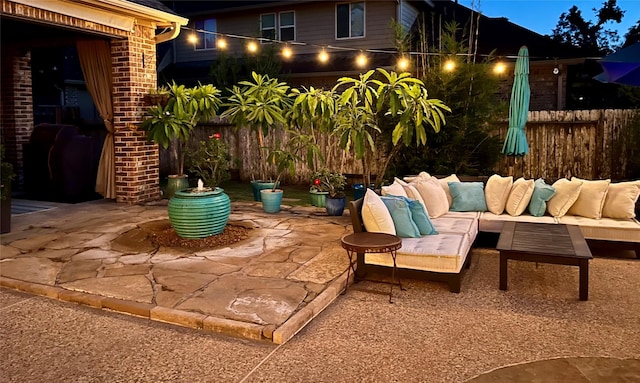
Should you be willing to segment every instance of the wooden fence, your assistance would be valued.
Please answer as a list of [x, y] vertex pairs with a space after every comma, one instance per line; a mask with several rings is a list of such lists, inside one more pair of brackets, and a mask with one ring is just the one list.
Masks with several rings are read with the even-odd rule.
[[[637, 110], [585, 110], [581, 111], [538, 111], [530, 112], [525, 130], [529, 145], [529, 153], [522, 158], [517, 158], [512, 175], [528, 178], [543, 178], [550, 180], [573, 176], [586, 179], [595, 179], [610, 178], [614, 180], [624, 179], [627, 173], [628, 159], [625, 155], [629, 144], [627, 135], [631, 132], [627, 127]], [[509, 159], [501, 158], [497, 171], [500, 174], [509, 174]], [[506, 137], [508, 122], [498, 125], [495, 133], [502, 137]]]
[[[623, 154], [627, 152], [629, 130], [627, 126], [631, 121], [636, 110], [587, 110], [585, 111], [541, 111], [529, 112], [528, 122], [525, 129], [530, 148], [529, 154], [516, 161], [516, 165], [510, 169], [506, 157], [502, 157], [496, 169], [496, 173], [506, 175], [511, 173], [515, 176], [529, 178], [544, 178], [551, 181], [564, 177], [574, 176], [587, 179], [610, 178], [614, 180], [624, 179], [629, 161]], [[231, 167], [240, 169], [240, 177], [245, 180], [258, 176], [257, 139], [254, 133], [245, 128], [237, 130], [231, 125], [219, 123], [200, 126], [193, 133], [192, 143], [204, 139], [215, 132], [221, 133], [221, 139], [228, 144], [231, 157]], [[338, 140], [336, 136], [322, 135], [319, 140], [319, 144], [322, 149], [324, 158], [322, 166], [345, 173], [362, 174], [362, 164], [352, 154], [344, 152], [338, 145]], [[299, 162], [296, 166], [296, 176], [284, 178], [289, 182], [309, 183], [309, 170], [305, 164]], [[279, 129], [267, 135], [265, 145], [269, 146], [278, 140], [285, 142], [288, 138], [284, 132]], [[505, 138], [509, 122], [504, 122], [496, 125], [494, 133]], [[166, 153], [161, 151], [161, 170], [166, 168], [168, 162]], [[376, 174], [376, 169], [372, 169], [372, 173]], [[380, 163], [384, 158], [377, 158]]]

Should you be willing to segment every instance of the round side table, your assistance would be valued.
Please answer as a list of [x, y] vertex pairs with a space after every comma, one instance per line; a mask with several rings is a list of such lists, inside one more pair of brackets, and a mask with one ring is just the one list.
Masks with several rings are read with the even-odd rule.
[[[389, 253], [393, 259], [392, 280], [389, 295], [389, 302], [393, 304], [392, 297], [392, 290], [394, 282], [396, 279], [396, 264], [397, 250], [402, 247], [402, 240], [398, 236], [384, 233], [359, 232], [346, 235], [341, 238], [341, 245], [347, 252], [349, 259], [349, 265], [346, 284], [343, 294], [347, 291], [350, 274], [353, 269], [355, 276], [355, 265], [358, 253]], [[402, 290], [402, 287], [399, 276], [396, 281]]]

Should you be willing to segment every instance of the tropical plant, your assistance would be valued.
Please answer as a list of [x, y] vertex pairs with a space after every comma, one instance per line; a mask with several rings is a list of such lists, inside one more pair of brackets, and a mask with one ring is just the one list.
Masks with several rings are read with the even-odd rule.
[[199, 178], [203, 180], [204, 185], [214, 188], [230, 177], [229, 172], [229, 162], [231, 158], [229, 154], [227, 145], [222, 141], [219, 133], [215, 133], [206, 140], [200, 141], [197, 150], [187, 153], [187, 161], [189, 165], [189, 171]]
[[328, 187], [324, 184], [322, 180], [327, 179], [331, 173], [329, 169], [323, 168], [311, 173], [310, 192], [328, 192]]
[[276, 140], [275, 146], [266, 148], [268, 155], [266, 160], [268, 164], [275, 165], [277, 173], [272, 190], [274, 191], [278, 188], [281, 177], [287, 170], [292, 177], [295, 173], [295, 163], [302, 159], [298, 156], [299, 146], [294, 145], [290, 139], [286, 145], [281, 145], [280, 141]]
[[253, 81], [240, 81], [238, 86], [234, 85], [228, 100], [224, 105], [227, 109], [221, 115], [239, 128], [247, 126], [255, 132], [257, 140], [260, 180], [269, 180], [267, 163], [268, 149], [265, 145], [265, 137], [271, 129], [278, 125], [286, 125], [285, 112], [291, 105], [288, 85], [266, 75], [262, 75], [252, 72]]
[[[376, 71], [372, 70], [360, 75], [358, 79], [345, 77], [339, 79], [333, 91], [343, 89], [337, 99], [337, 118], [335, 134], [339, 134], [341, 147], [346, 150], [352, 150], [355, 154], [356, 158], [363, 161], [363, 175], [366, 183], [371, 184], [371, 168], [374, 160], [373, 153], [377, 151], [376, 140], [382, 132], [381, 126], [385, 123], [385, 119], [390, 120], [392, 126], [391, 143], [394, 149], [390, 153], [378, 173], [377, 184], [381, 180], [390, 160], [400, 149], [399, 144], [407, 145], [414, 141], [419, 145], [426, 145], [427, 138], [425, 126], [429, 126], [437, 133], [445, 122], [443, 111], [451, 111], [441, 100], [428, 98], [428, 93], [423, 82], [407, 73], [389, 72], [379, 67]], [[374, 74], [378, 75], [382, 80], [375, 79]]]
[[7, 193], [10, 189], [10, 185], [14, 178], [15, 178], [15, 174], [13, 169], [13, 165], [5, 160], [5, 150], [3, 145], [0, 145], [0, 200], [5, 200], [7, 197]]
[[342, 173], [338, 172], [328, 172], [320, 178], [321, 183], [328, 193], [328, 198], [341, 198], [345, 197], [346, 177]]
[[183, 85], [179, 85], [174, 82], [167, 86], [170, 96], [166, 106], [158, 105], [151, 106], [147, 111], [147, 116], [140, 126], [147, 132], [148, 139], [160, 145], [165, 149], [171, 147], [171, 151], [175, 174], [184, 174], [185, 149], [188, 143], [190, 133], [199, 121], [209, 119], [215, 115], [221, 103], [219, 90], [211, 84], [199, 85], [189, 89]]

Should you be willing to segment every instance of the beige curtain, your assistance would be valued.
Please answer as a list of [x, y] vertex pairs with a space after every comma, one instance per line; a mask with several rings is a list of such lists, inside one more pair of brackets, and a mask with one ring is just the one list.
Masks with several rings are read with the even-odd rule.
[[104, 122], [107, 132], [100, 159], [95, 190], [106, 198], [116, 199], [115, 182], [115, 160], [113, 119], [111, 51], [109, 42], [105, 40], [79, 40], [76, 44], [80, 63], [88, 90], [91, 95], [100, 115]]

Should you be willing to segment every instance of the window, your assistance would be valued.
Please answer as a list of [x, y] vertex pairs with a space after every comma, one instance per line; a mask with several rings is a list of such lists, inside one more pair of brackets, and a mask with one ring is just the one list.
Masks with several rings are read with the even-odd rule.
[[365, 33], [365, 7], [364, 2], [354, 2], [352, 3], [344, 3], [336, 5], [336, 38], [340, 39], [343, 38], [351, 38], [364, 37]]
[[[195, 21], [195, 26], [198, 41], [195, 44], [195, 50], [208, 50], [216, 48], [216, 19], [206, 19], [204, 20]], [[200, 32], [200, 31], [215, 32], [211, 33]]]
[[265, 14], [261, 15], [261, 37], [263, 38], [275, 40], [276, 38], [276, 19], [275, 14]]
[[292, 10], [287, 12], [279, 12], [277, 20], [275, 13], [261, 15], [260, 19], [261, 37], [267, 39], [285, 41], [291, 41], [295, 40], [295, 14]]
[[288, 12], [281, 12], [279, 15], [279, 28], [280, 34], [279, 39], [282, 41], [295, 41], [295, 14], [292, 10]]

